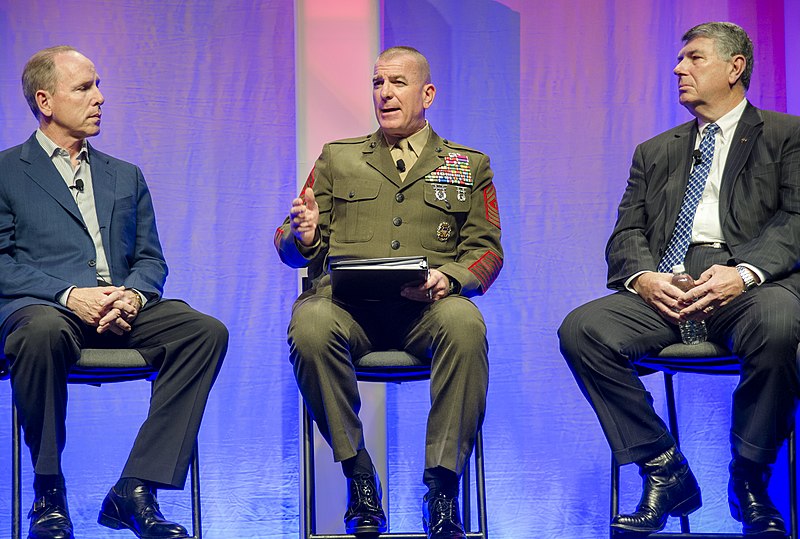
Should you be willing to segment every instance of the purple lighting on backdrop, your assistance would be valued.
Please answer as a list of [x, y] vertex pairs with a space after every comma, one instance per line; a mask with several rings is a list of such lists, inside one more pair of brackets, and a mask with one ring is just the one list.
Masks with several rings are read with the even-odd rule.
[[[787, 65], [796, 64], [797, 45], [784, 41], [800, 34], [800, 18], [785, 19], [784, 1], [723, 0], [666, 2], [660, 0], [558, 3], [541, 0], [383, 0], [383, 42], [416, 46], [430, 56], [439, 94], [429, 119], [439, 134], [489, 153], [495, 171], [507, 264], [490, 293], [478, 301], [489, 325], [491, 380], [485, 435], [490, 533], [499, 538], [592, 539], [606, 535], [610, 454], [599, 427], [558, 352], [555, 331], [565, 314], [577, 305], [606, 292], [603, 253], [635, 144], [690, 117], [677, 103], [672, 69], [682, 32], [700, 21], [731, 20], [744, 26], [756, 43], [756, 66], [749, 97], [757, 107], [787, 109]], [[150, 186], [170, 271], [166, 292], [222, 319], [231, 329], [231, 349], [210, 402], [200, 437], [205, 533], [208, 538], [296, 538], [298, 527], [298, 396], [286, 356], [285, 330], [296, 289], [295, 273], [279, 264], [270, 240], [296, 190], [293, 3], [288, 0], [195, 2], [10, 0], [0, 8], [0, 148], [20, 144], [36, 127], [20, 91], [19, 77], [26, 58], [41, 47], [70, 43], [96, 61], [106, 98], [102, 135], [92, 141], [99, 149], [141, 165]], [[65, 464], [73, 518], [81, 537], [104, 539], [124, 536], [95, 525], [100, 502], [117, 477], [144, 413], [148, 387], [134, 383], [101, 388], [72, 387]], [[697, 515], [698, 529], [737, 532], [725, 503], [728, 416], [733, 379], [679, 378], [677, 387], [686, 452], [698, 473], [706, 505]], [[412, 384], [389, 391], [389, 459], [395, 526], [419, 528], [421, 429], [428, 399], [424, 385]], [[0, 419], [0, 539], [9, 538], [10, 484], [10, 419]], [[170, 517], [189, 522], [188, 499], [183, 493], [164, 493], [162, 504]], [[625, 470], [623, 507], [635, 504], [639, 478]], [[10, 418], [8, 382], [0, 383], [0, 418]], [[659, 407], [664, 406], [657, 376], [648, 381]], [[32, 500], [26, 452], [25, 512]], [[776, 484], [776, 495], [785, 506], [784, 489]], [[800, 93], [795, 77], [789, 94]]]

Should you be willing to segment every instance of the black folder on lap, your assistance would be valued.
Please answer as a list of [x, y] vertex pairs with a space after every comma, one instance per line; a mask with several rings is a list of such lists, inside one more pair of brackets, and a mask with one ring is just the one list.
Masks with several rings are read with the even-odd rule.
[[372, 300], [395, 299], [400, 298], [400, 290], [403, 285], [416, 285], [425, 282], [428, 277], [428, 262], [425, 256], [343, 260], [332, 262], [330, 266], [331, 280], [333, 295], [339, 298], [349, 300]]

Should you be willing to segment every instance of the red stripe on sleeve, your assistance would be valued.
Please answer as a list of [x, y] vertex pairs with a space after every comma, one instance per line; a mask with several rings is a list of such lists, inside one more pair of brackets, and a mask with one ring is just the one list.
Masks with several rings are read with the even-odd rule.
[[480, 281], [482, 290], [485, 292], [496, 279], [503, 265], [503, 261], [498, 255], [491, 251], [487, 251], [483, 256], [468, 268], [476, 277]]

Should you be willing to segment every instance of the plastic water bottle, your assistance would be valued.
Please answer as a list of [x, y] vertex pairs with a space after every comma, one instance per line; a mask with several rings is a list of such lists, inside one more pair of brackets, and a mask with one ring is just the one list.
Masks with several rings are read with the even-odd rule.
[[[707, 341], [707, 332], [706, 325], [704, 321], [687, 320], [679, 323], [682, 342], [689, 345], [701, 343]], [[673, 268], [672, 284], [684, 292], [691, 290], [695, 285], [693, 278], [686, 272], [683, 265], [675, 265]]]

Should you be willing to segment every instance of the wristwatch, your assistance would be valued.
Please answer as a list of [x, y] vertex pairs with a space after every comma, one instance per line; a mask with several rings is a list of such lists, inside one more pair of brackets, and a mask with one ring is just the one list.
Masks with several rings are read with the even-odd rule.
[[752, 288], [756, 286], [756, 282], [751, 271], [746, 267], [742, 265], [737, 265], [736, 269], [742, 279], [744, 284], [744, 288], [743, 292], [746, 292]]

